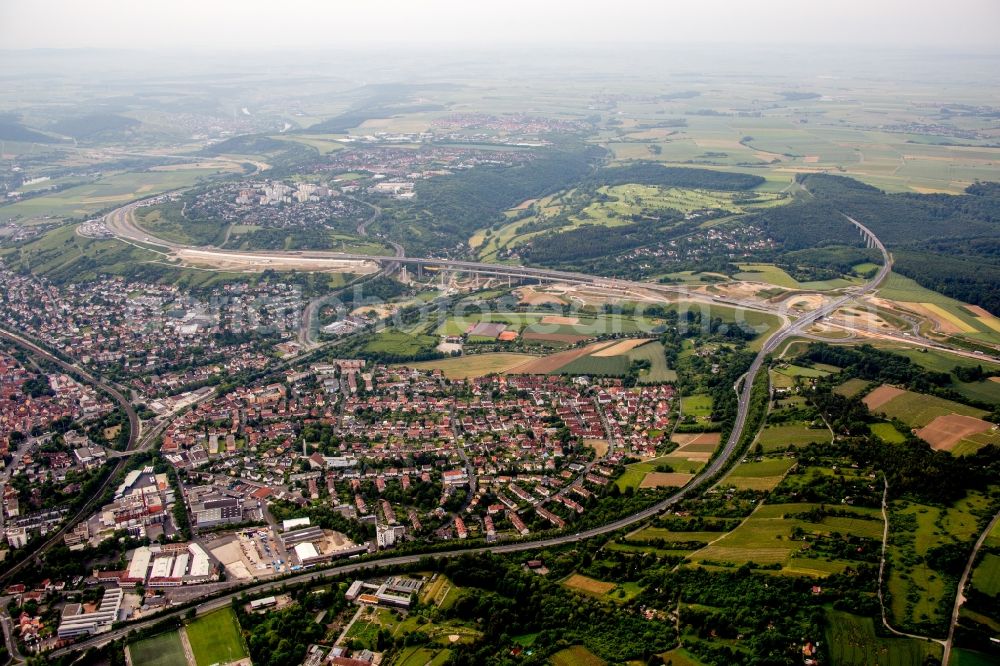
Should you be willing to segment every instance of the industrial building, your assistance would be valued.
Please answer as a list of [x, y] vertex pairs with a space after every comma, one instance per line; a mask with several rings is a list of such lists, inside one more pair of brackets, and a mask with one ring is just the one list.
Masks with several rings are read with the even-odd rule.
[[81, 604], [69, 604], [64, 608], [57, 632], [58, 637], [62, 639], [100, 633], [110, 630], [114, 622], [118, 621], [124, 594], [121, 589], [107, 589], [104, 594], [98, 609], [89, 613], [83, 613]]

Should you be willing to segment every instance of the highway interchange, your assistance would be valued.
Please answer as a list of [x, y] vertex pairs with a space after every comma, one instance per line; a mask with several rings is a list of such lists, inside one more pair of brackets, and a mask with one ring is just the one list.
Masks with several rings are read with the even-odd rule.
[[[223, 258], [235, 254], [259, 256], [261, 260], [297, 258], [375, 262], [390, 270], [403, 263], [413, 266], [435, 266], [452, 270], [596, 286], [627, 292], [636, 290], [665, 297], [669, 295], [702, 302], [715, 303], [779, 314], [783, 325], [766, 341], [742, 379], [742, 386], [733, 387], [739, 392], [738, 412], [728, 439], [709, 464], [686, 485], [667, 498], [643, 510], [612, 522], [576, 533], [476, 548], [420, 553], [353, 562], [300, 574], [238, 590], [204, 602], [196, 607], [199, 614], [227, 605], [238, 595], [263, 593], [283, 585], [306, 583], [373, 567], [388, 568], [413, 564], [425, 557], [450, 558], [469, 553], [511, 553], [565, 545], [612, 533], [648, 519], [666, 510], [718, 475], [731, 461], [738, 450], [747, 421], [754, 381], [764, 367], [768, 357], [790, 338], [806, 334], [809, 327], [849, 303], [877, 289], [890, 274], [893, 258], [879, 239], [859, 221], [848, 218], [883, 256], [883, 265], [867, 284], [852, 288], [813, 311], [793, 317], [761, 302], [709, 297], [673, 286], [613, 279], [573, 272], [445, 259], [403, 257], [402, 248], [397, 246], [395, 256], [372, 256], [318, 251], [296, 252], [259, 251], [235, 253], [215, 248], [196, 248], [201, 252]], [[170, 252], [192, 248], [153, 237], [135, 224], [132, 212], [142, 201], [129, 204], [108, 214], [104, 221], [107, 228], [121, 240], [139, 245], [160, 247]], [[145, 448], [153, 442], [170, 420], [166, 419], [140, 438], [138, 420], [127, 400], [113, 389], [74, 365], [70, 366], [23, 338], [15, 336], [17, 342], [112, 393], [128, 412], [133, 426], [128, 448]], [[133, 630], [185, 612], [178, 610], [134, 623], [57, 651], [55, 655], [107, 644]], [[954, 353], [973, 354], [910, 335], [906, 337], [888, 335], [899, 342], [943, 349]], [[57, 541], [72, 522], [50, 541]], [[4, 337], [12, 340], [12, 333], [3, 333]], [[117, 463], [116, 472], [124, 463], [124, 459]], [[74, 520], [85, 514], [81, 511]], [[984, 359], [993, 357], [976, 355]]]

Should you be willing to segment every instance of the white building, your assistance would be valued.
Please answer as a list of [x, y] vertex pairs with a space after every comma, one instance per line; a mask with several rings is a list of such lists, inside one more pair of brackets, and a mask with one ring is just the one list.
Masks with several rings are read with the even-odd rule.
[[122, 589], [107, 589], [97, 610], [90, 613], [83, 613], [80, 604], [73, 604], [66, 607], [57, 631], [59, 638], [70, 638], [78, 636], [100, 633], [110, 630], [114, 622], [118, 620], [124, 594]]

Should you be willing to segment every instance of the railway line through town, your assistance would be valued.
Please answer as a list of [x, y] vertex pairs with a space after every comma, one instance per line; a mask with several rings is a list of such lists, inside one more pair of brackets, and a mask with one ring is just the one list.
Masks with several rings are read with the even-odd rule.
[[[650, 507], [602, 525], [574, 533], [473, 548], [417, 553], [353, 562], [293, 575], [278, 580], [251, 585], [203, 602], [195, 607], [199, 615], [227, 605], [240, 594], [254, 595], [270, 591], [282, 586], [313, 582], [370, 568], [387, 568], [412, 565], [427, 557], [452, 558], [471, 553], [506, 554], [562, 546], [613, 533], [649, 519], [665, 511], [713, 480], [733, 462], [740, 450], [749, 414], [755, 380], [772, 354], [791, 338], [807, 335], [810, 326], [849, 303], [875, 290], [887, 279], [892, 267], [892, 256], [874, 233], [859, 221], [848, 217], [870, 246], [879, 250], [883, 257], [883, 265], [871, 280], [864, 284], [850, 289], [816, 309], [792, 320], [784, 315], [782, 326], [765, 342], [748, 369], [738, 389], [739, 403], [731, 433], [722, 447], [708, 464], [687, 485]], [[584, 274], [525, 267], [492, 265], [466, 261], [398, 256], [380, 257], [323, 252], [302, 252], [294, 255], [345, 260], [408, 264], [420, 267], [434, 266], [463, 271], [497, 271], [513, 277], [597, 285], [621, 290], [640, 289], [666, 295], [691, 295], [675, 287], [628, 281], [620, 281]], [[116, 210], [107, 216], [106, 225], [112, 232], [128, 241], [156, 245], [173, 250], [183, 246], [152, 238], [131, 221], [131, 210], [138, 202]], [[88, 639], [53, 653], [57, 655], [106, 644], [138, 628], [147, 627], [168, 617], [177, 617], [188, 609], [184, 608], [134, 623]], [[711, 302], [748, 307], [743, 301], [709, 298]], [[229, 253], [207, 247], [204, 252]], [[773, 312], [757, 303], [753, 308]], [[290, 254], [266, 252], [264, 256]]]

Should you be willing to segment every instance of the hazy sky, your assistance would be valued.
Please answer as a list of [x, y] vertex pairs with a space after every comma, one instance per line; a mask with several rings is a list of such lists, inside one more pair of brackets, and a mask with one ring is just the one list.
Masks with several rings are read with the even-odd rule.
[[386, 44], [437, 46], [453, 44], [496, 45], [511, 43], [542, 43], [585, 46], [597, 43], [641, 42], [649, 45], [706, 42], [771, 45], [786, 44], [853, 44], [1000, 51], [1000, 0], [581, 0], [0, 0], [0, 49], [89, 47], [162, 49], [171, 47], [238, 50], [351, 47]]

